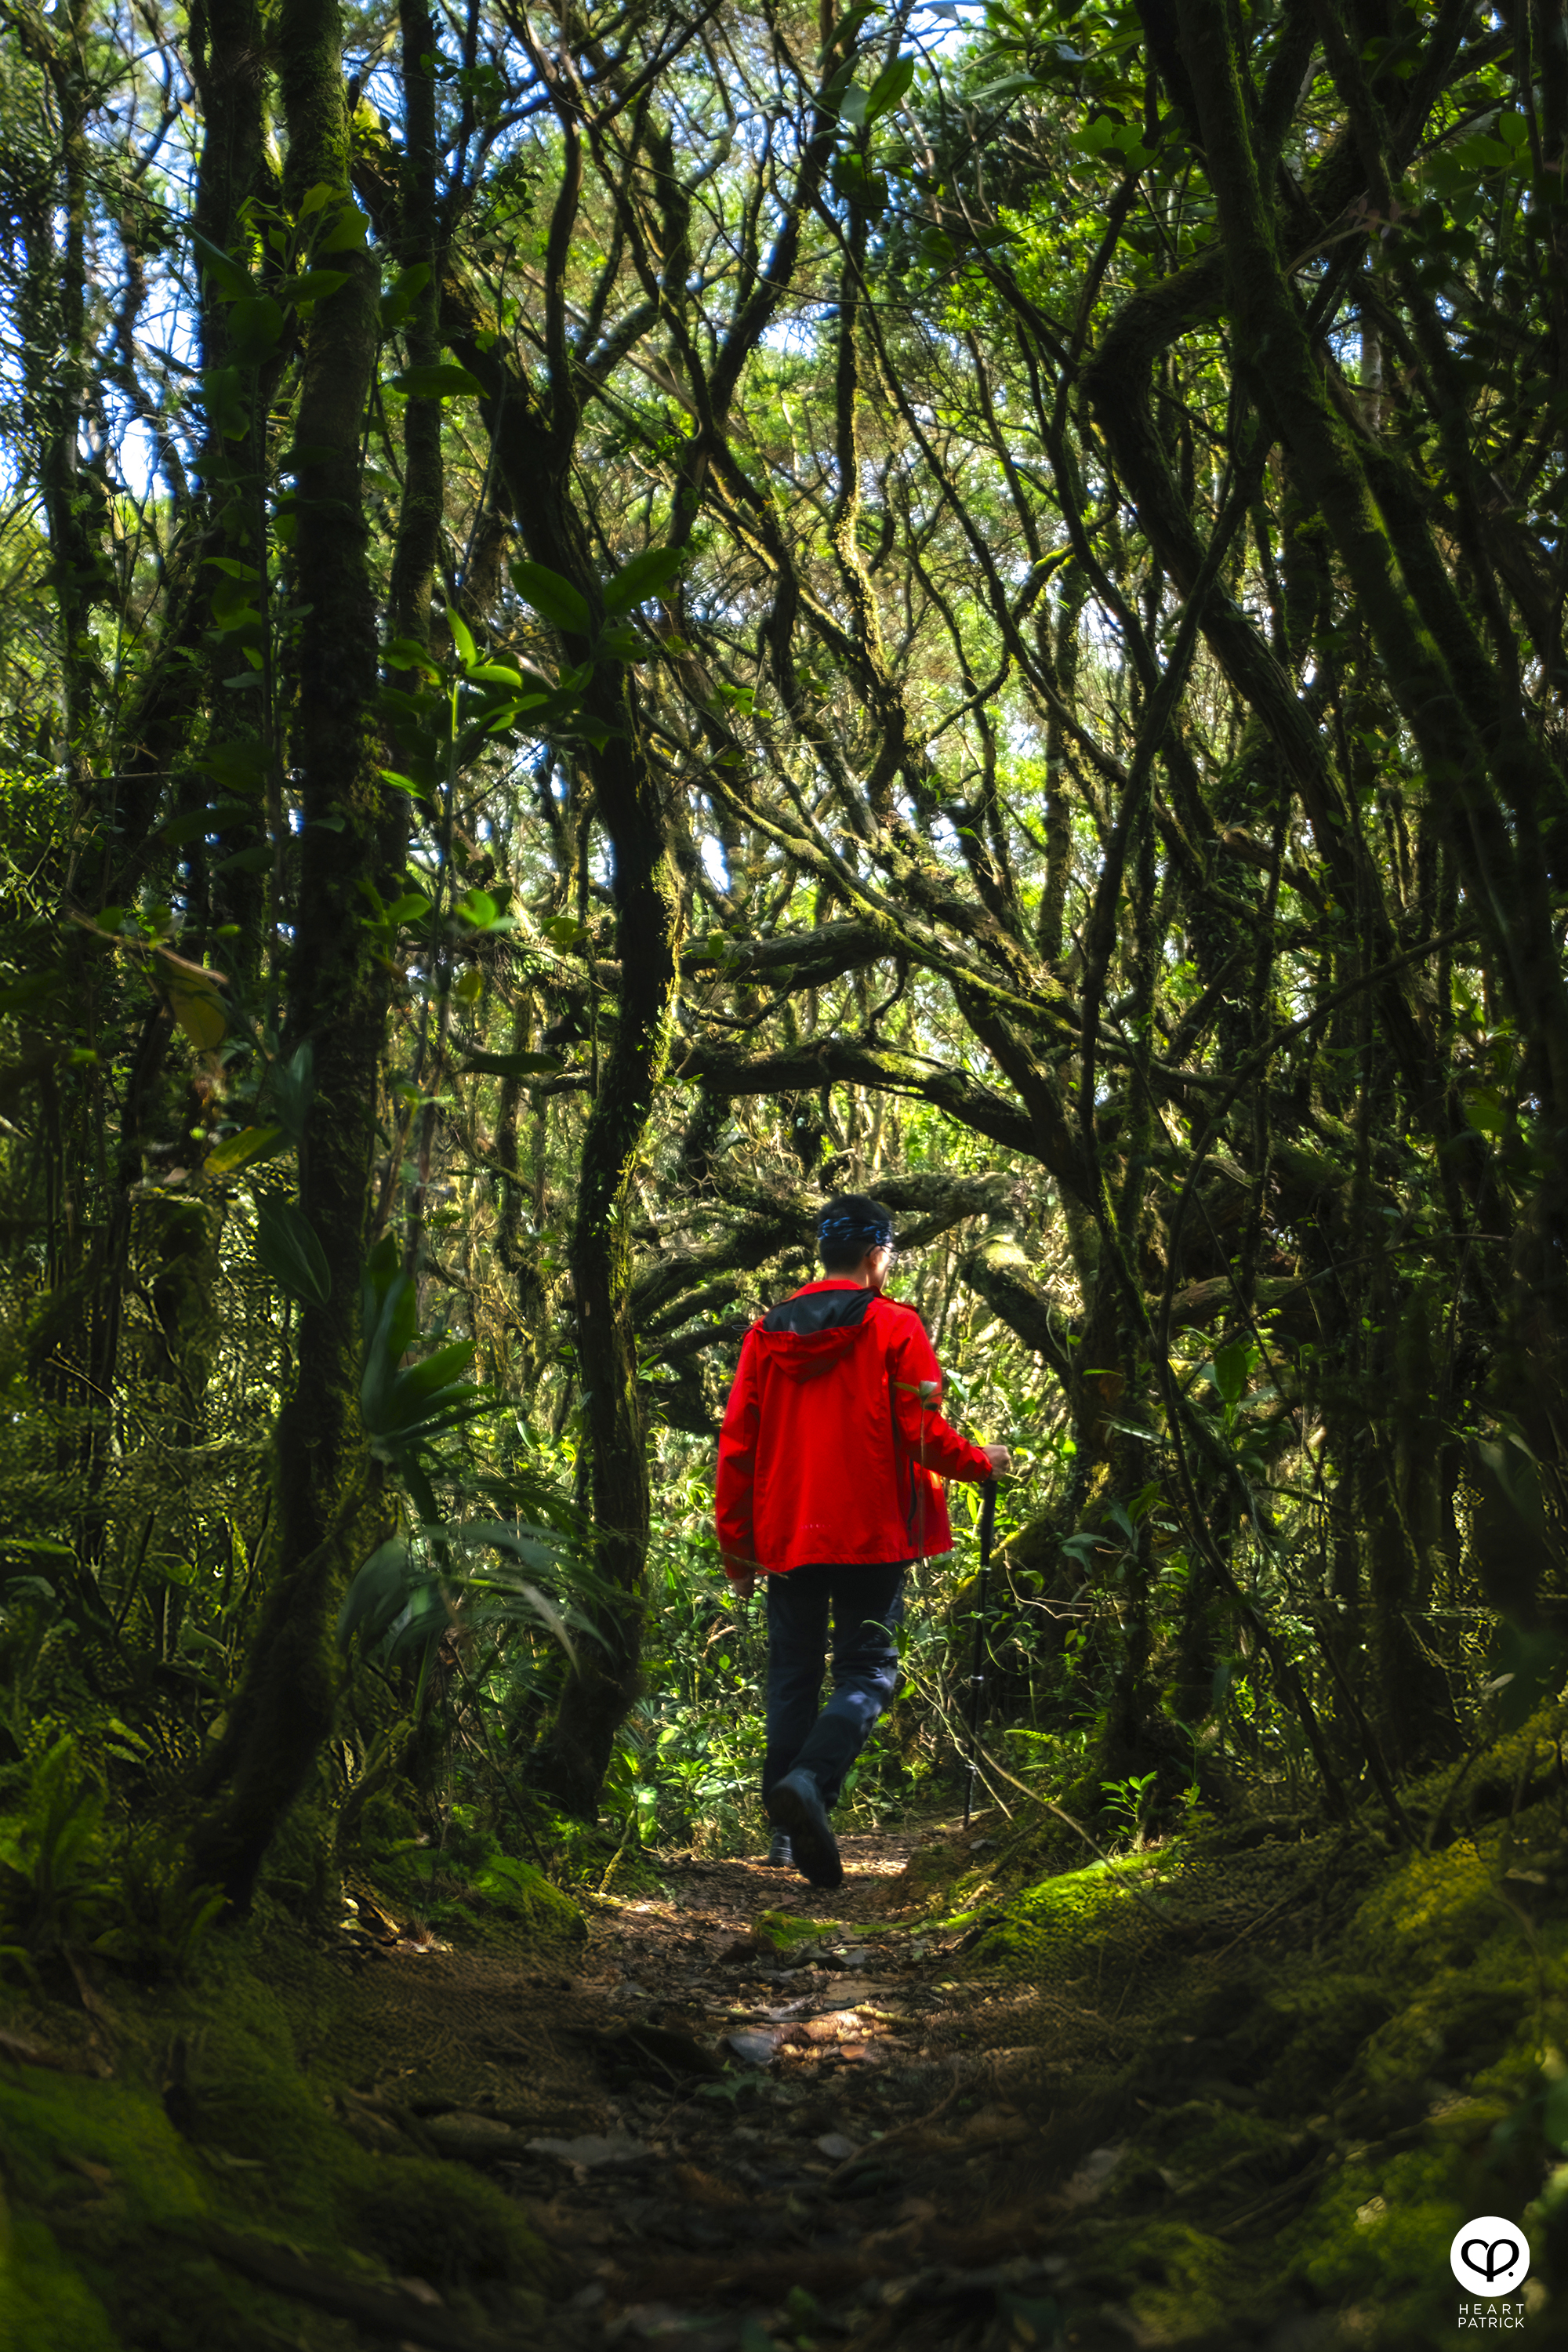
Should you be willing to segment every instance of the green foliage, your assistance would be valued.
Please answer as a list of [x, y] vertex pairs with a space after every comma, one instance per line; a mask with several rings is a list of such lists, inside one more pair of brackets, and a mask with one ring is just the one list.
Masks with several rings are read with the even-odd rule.
[[194, 1884], [182, 1847], [161, 1824], [117, 1825], [108, 1819], [108, 1794], [68, 1734], [34, 1761], [16, 1811], [0, 1817], [0, 1958], [37, 1982], [40, 1967], [72, 1950], [96, 1953], [144, 1975], [183, 1974], [223, 1910], [223, 1897], [215, 1888]]
[[257, 1253], [261, 1265], [285, 1293], [305, 1305], [324, 1305], [331, 1295], [332, 1276], [320, 1240], [296, 1203], [263, 1193], [257, 1200]]
[[439, 1517], [429, 1473], [429, 1457], [439, 1455], [441, 1442], [487, 1412], [493, 1400], [485, 1386], [457, 1379], [475, 1353], [471, 1342], [453, 1341], [410, 1366], [402, 1361], [417, 1338], [418, 1297], [416, 1283], [401, 1268], [396, 1244], [389, 1235], [368, 1259], [363, 1307], [365, 1335], [360, 1403], [362, 1423], [374, 1452], [401, 1475], [427, 1526]]
[[102, 1863], [103, 1793], [82, 1766], [71, 1738], [61, 1737], [34, 1768], [20, 1811], [0, 1821], [0, 1916], [4, 1936], [0, 1955], [30, 1968], [39, 1957], [57, 1955], [67, 1944], [89, 1945], [102, 1929], [115, 1892]]

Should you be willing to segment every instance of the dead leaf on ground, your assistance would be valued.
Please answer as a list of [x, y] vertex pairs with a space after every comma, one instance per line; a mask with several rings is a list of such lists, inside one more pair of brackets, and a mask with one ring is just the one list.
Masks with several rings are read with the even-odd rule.
[[674, 2168], [673, 2178], [689, 2201], [710, 2207], [731, 2207], [747, 2202], [745, 2192], [691, 2164], [680, 2164]]

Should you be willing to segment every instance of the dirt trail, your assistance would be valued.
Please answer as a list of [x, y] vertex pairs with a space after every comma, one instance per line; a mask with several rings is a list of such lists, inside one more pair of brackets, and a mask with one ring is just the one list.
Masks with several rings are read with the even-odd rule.
[[[521, 2201], [573, 2283], [551, 2315], [558, 2341], [576, 2346], [677, 2344], [691, 2352], [758, 2352], [784, 2342], [993, 2347], [1051, 2341], [1068, 2267], [1052, 2231], [1093, 2180], [1061, 2190], [1064, 2167], [1013, 2099], [1037, 2118], [1041, 2052], [1007, 2046], [1039, 2030], [1028, 1989], [962, 1982], [952, 1974], [963, 1937], [911, 1931], [906, 1866], [918, 1841], [885, 1835], [845, 1839], [846, 1885], [827, 1897], [760, 1859], [672, 1862], [659, 1870], [666, 1893], [598, 1904], [586, 1947], [571, 1973], [405, 1945], [364, 1970], [357, 2007], [369, 2046], [398, 2048], [398, 2063], [367, 2079], [360, 2129], [417, 2128], [438, 2152], [482, 2164]], [[1138, 2342], [1098, 2294], [1068, 2340], [1086, 2347]]]

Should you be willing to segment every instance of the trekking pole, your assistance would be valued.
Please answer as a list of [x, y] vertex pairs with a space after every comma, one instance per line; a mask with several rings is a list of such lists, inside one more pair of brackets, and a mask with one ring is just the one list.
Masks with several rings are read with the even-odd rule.
[[997, 1489], [994, 1475], [984, 1485], [979, 1532], [980, 1558], [979, 1593], [973, 1671], [970, 1679], [972, 1689], [970, 1747], [963, 1818], [964, 1831], [970, 1826], [975, 1781], [978, 1771], [980, 1727], [984, 1675], [984, 1655], [987, 1578], [994, 1529]]

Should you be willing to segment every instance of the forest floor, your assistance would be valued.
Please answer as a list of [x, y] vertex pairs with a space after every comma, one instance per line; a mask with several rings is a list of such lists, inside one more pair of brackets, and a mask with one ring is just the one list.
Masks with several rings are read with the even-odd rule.
[[1454, 2231], [1474, 2215], [1530, 2216], [1537, 2266], [1524, 2295], [1486, 2308], [1531, 2343], [1562, 2344], [1563, 2187], [1542, 2129], [1563, 1992], [1568, 1863], [1561, 1800], [1514, 1784], [1512, 1812], [1436, 1853], [1394, 1853], [1373, 1831], [1260, 1818], [1184, 1847], [1042, 1871], [1041, 1833], [994, 1815], [845, 1842], [846, 1885], [826, 1897], [758, 1858], [646, 1857], [612, 1872], [568, 1937], [469, 1935], [448, 1916], [432, 1927], [360, 1881], [358, 1921], [307, 1936], [279, 1923], [229, 1944], [183, 1992], [79, 1969], [75, 2000], [19, 1997], [0, 2012], [0, 2172], [12, 2202], [11, 2304], [0, 2242], [0, 2338], [17, 2352], [334, 2352], [368, 2342], [447, 2352], [679, 2347], [679, 2352], [1111, 2352], [1156, 2344], [1284, 2352], [1448, 2343], [1460, 2300], [1447, 2261]]
[[[583, 2340], [681, 2345], [695, 2352], [735, 2352], [825, 2330], [837, 2341], [952, 2344], [954, 2316], [1006, 2315], [1020, 2344], [1048, 2342], [1056, 2328], [1053, 2287], [1068, 2268], [1053, 2239], [1061, 2197], [1042, 2198], [1026, 2122], [987, 2071], [1035, 1996], [1021, 1985], [998, 1994], [952, 1975], [973, 1929], [910, 1933], [910, 1864], [921, 1840], [888, 1834], [845, 1839], [846, 1884], [827, 1897], [760, 1859], [689, 1860], [665, 1866], [663, 1894], [600, 1906], [578, 1971], [532, 2013], [531, 2027], [578, 2057], [552, 2145], [526, 2156], [512, 2176], [540, 2233], [583, 2279], [568, 2307], [596, 2323]], [[505, 2102], [505, 2087], [487, 2082], [468, 2116], [434, 2120], [448, 2146]], [[1073, 2331], [1082, 2346], [1138, 2342], [1106, 2315], [1106, 2324]], [[423, 1964], [431, 1990], [461, 1960]]]

